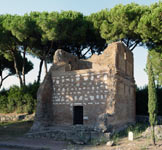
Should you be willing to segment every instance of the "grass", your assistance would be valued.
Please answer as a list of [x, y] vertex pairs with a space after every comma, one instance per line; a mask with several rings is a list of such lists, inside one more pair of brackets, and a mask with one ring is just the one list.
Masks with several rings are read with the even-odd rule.
[[0, 140], [3, 140], [12, 138], [22, 136], [26, 133], [28, 132], [31, 127], [33, 123], [33, 121], [18, 121], [16, 122], [10, 122], [4, 123], [0, 123]]
[[114, 134], [111, 136], [111, 140], [113, 140], [115, 145], [117, 145], [117, 144], [119, 140], [120, 139], [128, 136], [128, 132], [131, 131], [133, 132], [134, 138], [138, 138], [141, 134], [141, 133], [145, 131], [148, 126], [148, 124], [140, 123], [136, 123], [138, 124], [128, 126], [128, 128], [126, 128], [126, 129]]
[[[123, 138], [128, 137], [128, 132], [130, 131], [134, 132], [133, 133], [134, 138], [138, 138], [141, 134], [141, 133], [145, 131], [148, 126], [148, 124], [140, 123], [136, 123], [138, 124], [128, 126], [127, 128], [119, 132], [115, 133], [111, 136], [110, 140], [114, 142], [114, 145], [118, 145], [119, 140]], [[107, 141], [108, 140], [104, 137], [100, 138], [102, 139], [95, 139], [92, 141], [91, 142], [92, 145], [101, 145], [106, 143]]]

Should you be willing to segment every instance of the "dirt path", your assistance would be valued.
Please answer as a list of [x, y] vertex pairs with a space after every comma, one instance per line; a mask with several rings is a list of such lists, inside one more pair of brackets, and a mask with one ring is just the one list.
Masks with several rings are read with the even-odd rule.
[[[33, 149], [37, 150], [42, 149], [42, 150], [46, 149], [55, 150], [66, 150], [68, 146], [67, 147], [68, 143], [67, 142], [57, 141], [56, 141], [49, 139], [33, 139], [21, 138], [17, 138], [13, 140], [1, 141], [0, 142], [0, 150], [11, 150], [9, 149], [16, 150], [23, 150], [21, 149], [26, 150]], [[16, 149], [14, 148], [15, 146], [16, 148]], [[5, 149], [3, 148], [6, 147]]]
[[[120, 139], [117, 143], [116, 146], [111, 146], [102, 145], [98, 146], [90, 145], [92, 146], [80, 145], [74, 145], [67, 142], [55, 141], [54, 141], [50, 139], [31, 139], [21, 138], [17, 138], [13, 140], [4, 141], [0, 141], [0, 150], [29, 150], [29, 149], [34, 150], [74, 150], [162, 150], [162, 141], [157, 141], [157, 145], [156, 146], [152, 146], [151, 141], [150, 139], [144, 138], [137, 138], [133, 141], [128, 141], [127, 138]], [[12, 146], [17, 146], [17, 148], [13, 148], [11, 149], [11, 147], [7, 148], [1, 145], [2, 143], [5, 144]]]
[[100, 146], [79, 146], [75, 149], [78, 150], [162, 150], [162, 139], [161, 141], [157, 141], [157, 145], [155, 146], [154, 147], [151, 143], [151, 140], [146, 138], [144, 138], [140, 137], [142, 138], [137, 138], [133, 141], [128, 141], [127, 138], [123, 138], [119, 140], [115, 146], [110, 146], [112, 147], [104, 145]]

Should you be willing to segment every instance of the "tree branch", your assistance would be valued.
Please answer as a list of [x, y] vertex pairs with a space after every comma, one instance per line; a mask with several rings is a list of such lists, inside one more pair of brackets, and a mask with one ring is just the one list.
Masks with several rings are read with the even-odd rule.
[[12, 75], [13, 74], [9, 74], [3, 78], [2, 74], [1, 76], [0, 87], [1, 89], [2, 85], [2, 84], [4, 80], [8, 78], [8, 77]]
[[130, 39], [128, 37], [127, 43], [127, 47], [129, 47], [129, 43]]
[[132, 50], [137, 46], [139, 42], [135, 43], [134, 46], [132, 45], [134, 47], [130, 48], [130, 51], [134, 51]]
[[87, 51], [87, 52], [82, 55], [82, 59], [91, 49], [91, 46]]
[[12, 76], [12, 74], [9, 74], [3, 78], [3, 81], [6, 79], [10, 76]]

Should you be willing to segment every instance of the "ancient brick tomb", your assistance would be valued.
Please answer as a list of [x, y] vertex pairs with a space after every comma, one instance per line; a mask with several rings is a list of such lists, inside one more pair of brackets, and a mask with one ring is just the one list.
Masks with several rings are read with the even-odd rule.
[[100, 128], [106, 130], [110, 127], [118, 127], [125, 124], [129, 123], [133, 123], [135, 120], [135, 83], [133, 73], [133, 55], [124, 44], [120, 42], [110, 44], [104, 51], [100, 56], [95, 55], [87, 60], [80, 60], [76, 57], [62, 50], [57, 50], [55, 54], [53, 64], [40, 87], [38, 91], [38, 100], [36, 114], [34, 123], [32, 129], [35, 130], [49, 126], [69, 126], [77, 124], [82, 124], [86, 126], [90, 126], [96, 128]]

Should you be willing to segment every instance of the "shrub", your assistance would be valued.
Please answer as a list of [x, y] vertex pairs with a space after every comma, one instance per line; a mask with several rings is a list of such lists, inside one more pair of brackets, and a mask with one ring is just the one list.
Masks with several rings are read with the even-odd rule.
[[10, 113], [13, 112], [22, 113], [26, 113], [30, 114], [34, 112], [36, 104], [36, 95], [39, 85], [40, 84], [34, 83], [32, 84], [30, 84], [21, 88], [17, 86], [13, 85], [15, 86], [10, 87], [10, 89], [8, 90], [3, 89], [0, 93], [0, 111], [2, 112], [6, 112]]
[[7, 105], [8, 101], [7, 96], [4, 95], [0, 95], [0, 113], [7, 113]]
[[24, 101], [26, 101], [25, 109], [25, 113], [26, 112], [29, 114], [33, 113], [35, 109], [36, 103], [36, 99], [35, 99], [29, 94], [25, 94], [23, 98], [24, 98]]
[[21, 108], [23, 104], [22, 97], [23, 99], [23, 93], [21, 92], [21, 88], [20, 88], [17, 86], [12, 86], [9, 91], [8, 94], [8, 111], [11, 112], [16, 111], [16, 110], [20, 113], [22, 113]]

